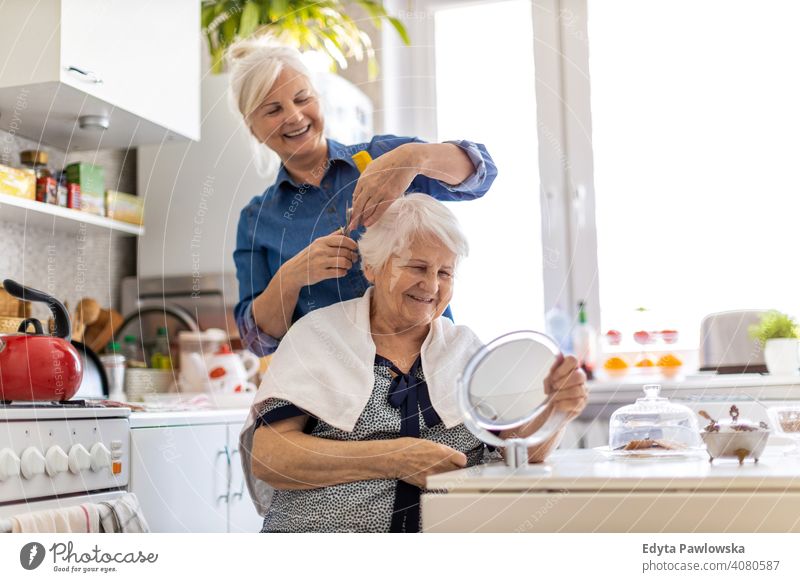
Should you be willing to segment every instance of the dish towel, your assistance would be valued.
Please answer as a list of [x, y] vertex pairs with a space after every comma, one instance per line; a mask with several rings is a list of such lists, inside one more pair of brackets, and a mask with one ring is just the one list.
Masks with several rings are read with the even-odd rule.
[[141, 509], [139, 501], [135, 494], [129, 493], [119, 498], [111, 501], [98, 503], [100, 518], [101, 531], [105, 533], [146, 533], [150, 531]]
[[[271, 501], [272, 488], [252, 475], [251, 466], [254, 425], [263, 403], [268, 397], [287, 400], [317, 418], [343, 431], [352, 431], [374, 389], [374, 362], [376, 351], [370, 328], [370, 308], [373, 289], [369, 288], [363, 297], [339, 303], [312, 311], [294, 323], [282, 340], [275, 352], [251, 407], [249, 416], [240, 435], [240, 456], [245, 477], [251, 497], [260, 515], [264, 515]], [[431, 328], [421, 347], [421, 359], [432, 407], [448, 429], [463, 422], [457, 399], [458, 378], [469, 360], [484, 345], [468, 327], [455, 325], [443, 316], [431, 322]]]
[[17, 515], [11, 518], [12, 526], [12, 532], [17, 533], [100, 533], [100, 527], [99, 510], [96, 504], [87, 503], [60, 509], [40, 511]]

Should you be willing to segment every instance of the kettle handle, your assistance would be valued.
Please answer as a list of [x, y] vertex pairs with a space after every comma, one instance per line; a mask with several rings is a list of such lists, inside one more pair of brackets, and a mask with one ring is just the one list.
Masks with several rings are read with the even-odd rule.
[[260, 368], [260, 362], [259, 358], [252, 353], [246, 350], [239, 353], [244, 365], [247, 379], [249, 380], [254, 377]]
[[67, 310], [63, 304], [55, 298], [41, 291], [28, 287], [22, 285], [10, 279], [3, 280], [3, 286], [9, 294], [21, 300], [46, 303], [53, 315], [55, 323], [54, 336], [64, 339], [68, 339], [72, 336], [71, 322]]

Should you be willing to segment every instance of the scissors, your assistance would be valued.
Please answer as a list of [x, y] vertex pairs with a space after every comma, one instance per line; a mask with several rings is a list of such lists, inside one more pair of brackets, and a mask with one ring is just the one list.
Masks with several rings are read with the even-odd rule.
[[346, 207], [346, 211], [345, 222], [344, 226], [341, 227], [341, 234], [347, 236], [349, 235], [348, 229], [352, 216], [352, 204], [348, 203]]

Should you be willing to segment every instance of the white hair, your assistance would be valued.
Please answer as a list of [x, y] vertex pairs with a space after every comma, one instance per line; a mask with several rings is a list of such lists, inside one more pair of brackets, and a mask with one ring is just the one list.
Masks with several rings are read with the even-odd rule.
[[380, 271], [393, 255], [399, 254], [415, 241], [424, 240], [443, 244], [456, 255], [456, 263], [467, 255], [469, 250], [467, 240], [455, 216], [445, 205], [426, 194], [416, 193], [406, 195], [394, 201], [375, 224], [368, 228], [360, 239], [358, 244], [362, 262], [362, 271], [369, 267]]
[[[317, 93], [311, 80], [311, 73], [303, 61], [302, 55], [297, 49], [280, 43], [268, 35], [239, 40], [227, 49], [226, 58], [230, 74], [229, 101], [231, 107], [240, 113], [246, 126], [250, 129], [252, 116], [267, 96], [281, 72], [287, 68], [294, 70], [307, 78], [313, 92]], [[278, 162], [276, 154], [253, 136], [251, 131], [252, 146], [254, 151], [256, 168], [262, 175], [268, 173]]]

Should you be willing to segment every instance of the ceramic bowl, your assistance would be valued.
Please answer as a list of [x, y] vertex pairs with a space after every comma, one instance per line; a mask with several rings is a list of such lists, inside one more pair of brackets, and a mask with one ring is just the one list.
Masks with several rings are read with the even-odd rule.
[[748, 458], [753, 458], [757, 463], [767, 443], [770, 434], [769, 430], [760, 429], [752, 431], [710, 432], [702, 431], [701, 435], [706, 446], [711, 461], [717, 458], [738, 458], [740, 466]]

